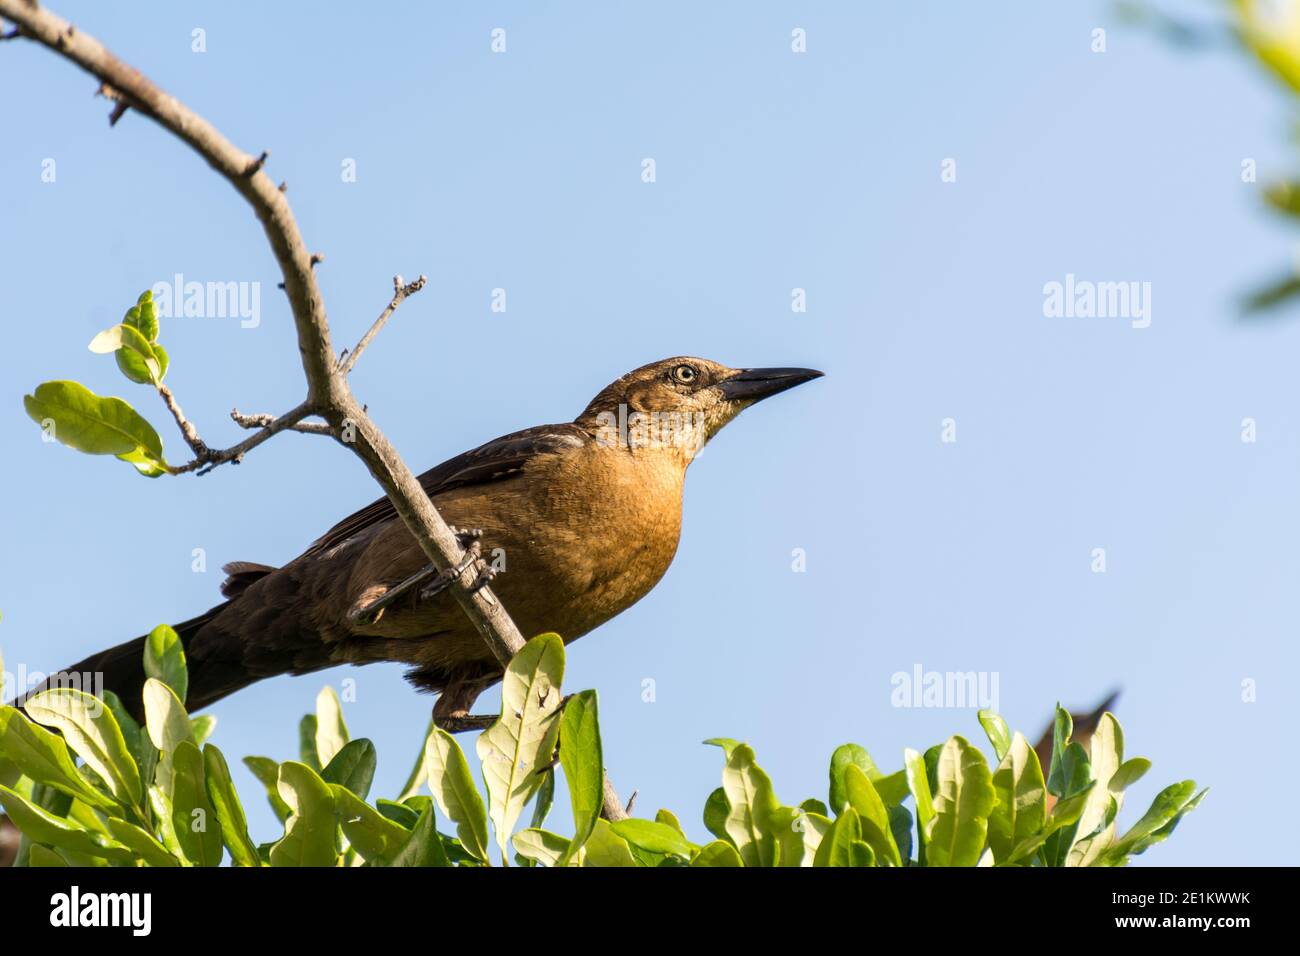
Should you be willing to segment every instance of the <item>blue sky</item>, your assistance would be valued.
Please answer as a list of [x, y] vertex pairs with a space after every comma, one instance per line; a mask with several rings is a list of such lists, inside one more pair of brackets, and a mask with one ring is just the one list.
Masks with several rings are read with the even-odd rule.
[[[1034, 739], [1058, 700], [1082, 709], [1116, 686], [1130, 754], [1155, 760], [1125, 809], [1131, 823], [1160, 786], [1189, 776], [1213, 787], [1207, 801], [1146, 863], [1275, 864], [1294, 860], [1297, 839], [1259, 818], [1265, 792], [1297, 787], [1283, 702], [1294, 697], [1300, 425], [1294, 372], [1300, 320], [1241, 323], [1235, 306], [1244, 291], [1287, 266], [1293, 242], [1239, 176], [1243, 158], [1256, 159], [1262, 182], [1289, 172], [1286, 100], [1236, 53], [1186, 54], [1121, 25], [1106, 4], [537, 4], [391, 4], [346, 18], [307, 4], [100, 4], [67, 0], [56, 6], [253, 152], [269, 149], [319, 267], [337, 346], [352, 344], [386, 302], [393, 273], [430, 278], [373, 345], [352, 377], [355, 391], [416, 471], [520, 426], [571, 419], [600, 387], [627, 369], [677, 353], [738, 365], [813, 365], [828, 377], [745, 412], [691, 467], [679, 556], [662, 583], [643, 602], [572, 647], [566, 686], [598, 688], [609, 773], [645, 814], [669, 806], [695, 836], [722, 758], [701, 739], [724, 734], [752, 742], [786, 802], [825, 794], [827, 757], [838, 743], [860, 741], [884, 768], [956, 731], [983, 742], [973, 709], [892, 707], [891, 674], [912, 669], [997, 673], [1001, 712]], [[260, 325], [219, 318], [165, 321], [171, 385], [210, 443], [239, 440], [227, 411], [284, 411], [302, 399], [301, 369], [274, 262], [252, 213], [196, 156], [135, 114], [110, 129], [90, 78], [30, 44], [0, 48], [0, 84], [9, 89], [0, 164], [0, 294], [8, 345], [0, 353], [0, 448], [6, 449], [0, 528], [0, 643], [10, 667], [51, 668], [215, 604], [224, 561], [287, 562], [331, 523], [377, 495], [361, 464], [327, 440], [291, 434], [206, 477], [144, 481], [123, 464], [43, 443], [20, 398], [45, 379], [68, 378], [132, 401], [155, 421], [174, 459], [184, 448], [155, 398], [84, 347], [146, 287], [167, 278], [262, 283]], [[389, 665], [264, 682], [218, 705], [216, 741], [230, 757], [295, 754], [297, 721], [324, 682], [359, 681], [349, 725], [380, 746], [376, 795], [393, 795], [410, 769], [431, 705]], [[1151, 323], [1043, 316], [1043, 285], [1077, 278], [1151, 283]], [[251, 774], [236, 773], [259, 840], [276, 830]], [[807, 30], [807, 54], [790, 52], [792, 28]], [[791, 289], [807, 289], [807, 312], [791, 312]], [[505, 28], [507, 52], [490, 52], [490, 31]], [[1107, 28], [1107, 52], [1091, 52], [1093, 28]], [[507, 290], [507, 312], [490, 311], [492, 289]], [[1241, 442], [1245, 417], [1256, 419], [1258, 441]], [[190, 570], [194, 548], [207, 552], [207, 573]], [[1106, 573], [1092, 572], [1093, 548], [1106, 549]], [[206, 30], [206, 53], [191, 52], [194, 28]], [[656, 160], [656, 183], [641, 182], [644, 158]], [[945, 418], [956, 421], [957, 442], [939, 440]], [[1242, 681], [1257, 681], [1257, 701], [1242, 702]]]

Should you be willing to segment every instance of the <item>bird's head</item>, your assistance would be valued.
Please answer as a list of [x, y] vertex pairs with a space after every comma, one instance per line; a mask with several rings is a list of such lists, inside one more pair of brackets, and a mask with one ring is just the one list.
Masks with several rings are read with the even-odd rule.
[[687, 463], [710, 438], [748, 406], [807, 381], [822, 376], [822, 372], [804, 368], [768, 368], [736, 369], [696, 357], [674, 357], [655, 362], [629, 372], [602, 390], [575, 421], [594, 433], [599, 441], [632, 449], [666, 449], [683, 455]]

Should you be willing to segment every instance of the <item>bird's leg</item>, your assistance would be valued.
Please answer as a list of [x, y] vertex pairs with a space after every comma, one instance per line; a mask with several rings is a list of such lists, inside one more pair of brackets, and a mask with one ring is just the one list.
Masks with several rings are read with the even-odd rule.
[[348, 620], [354, 624], [369, 625], [377, 622], [387, 608], [420, 587], [419, 599], [423, 601], [446, 588], [464, 572], [479, 554], [478, 539], [481, 535], [481, 529], [461, 531], [452, 528], [466, 554], [458, 566], [441, 573], [430, 563], [374, 599], [363, 603], [359, 602], [347, 612]]
[[427, 601], [439, 594], [460, 578], [462, 574], [477, 562], [481, 553], [482, 529], [470, 529], [456, 534], [464, 550], [461, 560], [454, 566], [437, 574], [432, 580], [419, 591], [419, 600]]
[[450, 682], [441, 693], [432, 713], [434, 725], [449, 733], [456, 733], [485, 729], [498, 719], [498, 715], [475, 715], [468, 713], [480, 693], [498, 678], [494, 677], [488, 680], [481, 679]]

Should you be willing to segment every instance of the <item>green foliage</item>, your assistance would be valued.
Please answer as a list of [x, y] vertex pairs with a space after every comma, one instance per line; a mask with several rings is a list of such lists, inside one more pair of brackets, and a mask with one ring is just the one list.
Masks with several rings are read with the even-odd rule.
[[[157, 477], [169, 472], [158, 433], [130, 404], [120, 398], [99, 396], [78, 382], [52, 381], [40, 384], [23, 401], [28, 415], [41, 426], [49, 437], [86, 454], [110, 454], [133, 465], [142, 476]], [[158, 342], [159, 324], [151, 291], [145, 291], [126, 313], [121, 323], [95, 335], [88, 347], [93, 353], [114, 354], [119, 369], [129, 381], [161, 389], [170, 362], [166, 351]], [[184, 698], [184, 688], [177, 688], [178, 697]]]
[[[1205, 795], [1189, 780], [1162, 790], [1146, 813], [1121, 835], [1116, 823], [1125, 790], [1150, 768], [1145, 758], [1125, 758], [1123, 733], [1113, 715], [1104, 715], [1087, 750], [1071, 739], [1070, 715], [1058, 706], [1053, 759], [1046, 775], [1029, 743], [994, 714], [980, 712], [996, 764], [959, 735], [922, 753], [906, 749], [901, 770], [885, 774], [857, 743], [838, 747], [829, 761], [830, 807], [811, 797], [793, 805], [781, 800], [750, 746], [727, 737], [708, 740], [723, 751], [722, 785], [708, 796], [702, 819], [713, 840], [696, 844], [671, 812], [611, 823], [601, 818], [603, 766], [595, 691], [563, 697], [564, 643], [553, 633], [533, 638], [515, 658], [505, 677], [501, 718], [478, 738], [488, 799], [481, 794], [463, 750], [449, 733], [430, 726], [419, 766], [397, 801], [369, 798], [378, 758], [371, 741], [349, 737], [338, 696], [327, 687], [302, 725], [302, 760], [244, 759], [261, 784], [284, 831], [270, 843], [255, 844], [223, 753], [202, 739], [212, 727], [184, 711], [185, 660], [170, 628], [158, 628], [146, 643], [145, 728], [138, 727], [121, 703], [63, 689], [35, 694], [24, 711], [0, 706], [0, 765], [11, 769], [0, 782], [0, 805], [25, 836], [19, 866], [365, 866], [431, 867], [508, 865], [661, 867], [820, 866], [1114, 866], [1164, 840]], [[559, 772], [564, 776], [575, 826], [570, 837], [543, 828]], [[531, 825], [517, 830], [522, 811], [532, 801]]]

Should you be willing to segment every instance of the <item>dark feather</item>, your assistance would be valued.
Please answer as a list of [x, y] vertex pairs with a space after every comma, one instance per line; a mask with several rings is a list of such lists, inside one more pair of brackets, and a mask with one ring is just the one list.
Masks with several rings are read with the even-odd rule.
[[[499, 481], [517, 473], [538, 454], [575, 448], [593, 440], [589, 432], [573, 423], [533, 427], [503, 436], [448, 460], [420, 475], [418, 479], [426, 494], [431, 498], [450, 489]], [[309, 547], [304, 557], [330, 550], [365, 530], [395, 517], [396, 513], [390, 500], [385, 496], [342, 520]]]

